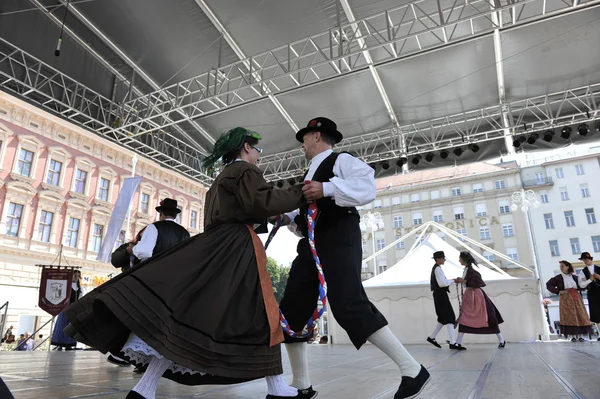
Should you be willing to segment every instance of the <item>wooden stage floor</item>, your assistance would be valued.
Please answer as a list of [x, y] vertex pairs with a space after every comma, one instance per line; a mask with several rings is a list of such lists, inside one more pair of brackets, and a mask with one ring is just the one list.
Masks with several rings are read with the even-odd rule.
[[[557, 398], [600, 399], [599, 377], [600, 373], [600, 342], [571, 343], [554, 341], [550, 343], [509, 344], [502, 350], [493, 345], [469, 345], [467, 351], [459, 352], [435, 348], [429, 344], [408, 346], [409, 351], [431, 371], [432, 379], [419, 398], [478, 399], [552, 399]], [[124, 398], [140, 377], [129, 368], [121, 368], [107, 363], [103, 354], [93, 351], [47, 352], [0, 352], [0, 375], [17, 399], [37, 399], [90, 398], [109, 399]], [[319, 399], [391, 399], [399, 382], [397, 367], [371, 344], [358, 351], [349, 346], [309, 345], [309, 353], [312, 383], [319, 392]], [[264, 380], [233, 386], [187, 387], [162, 379], [156, 398], [246, 399], [265, 398], [266, 386]], [[284, 361], [286, 376], [290, 373], [287, 357]]]

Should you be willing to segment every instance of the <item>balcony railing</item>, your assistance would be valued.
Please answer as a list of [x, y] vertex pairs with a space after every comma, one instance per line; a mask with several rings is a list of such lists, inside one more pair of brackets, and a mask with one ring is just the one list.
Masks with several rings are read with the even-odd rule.
[[529, 180], [523, 181], [523, 184], [524, 188], [538, 187], [545, 186], [553, 186], [554, 184], [552, 177], [546, 177], [542, 178], [537, 178], [534, 180]]

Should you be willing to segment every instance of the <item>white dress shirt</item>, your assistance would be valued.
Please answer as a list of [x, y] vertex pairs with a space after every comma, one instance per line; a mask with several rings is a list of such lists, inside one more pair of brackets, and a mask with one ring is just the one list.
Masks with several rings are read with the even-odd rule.
[[[133, 254], [141, 261], [149, 258], [153, 255], [153, 251], [157, 241], [158, 235], [158, 231], [154, 224], [149, 224], [143, 232], [141, 240], [133, 247]], [[175, 222], [174, 218], [168, 218], [164, 220]]]
[[443, 271], [441, 265], [438, 267], [436, 267], [435, 272], [436, 281], [437, 281], [439, 287], [441, 288], [445, 287], [449, 287], [450, 285], [455, 283], [454, 279], [447, 279], [444, 272]]
[[566, 274], [561, 272], [561, 274], [563, 278], [564, 284], [564, 288], [565, 290], [572, 289], [576, 289], [580, 288], [583, 289], [587, 287], [591, 282], [593, 280], [586, 280], [584, 275], [580, 275], [578, 279], [579, 287], [571, 274]]
[[[365, 205], [373, 201], [376, 196], [376, 187], [374, 175], [374, 170], [368, 165], [359, 159], [348, 154], [343, 153], [338, 156], [333, 168], [334, 177], [328, 182], [323, 182], [323, 196], [334, 199], [335, 204], [341, 207], [349, 207]], [[308, 172], [305, 178], [306, 182], [312, 179], [318, 168], [327, 157], [334, 152], [330, 149], [316, 155], [310, 162]], [[293, 220], [299, 213], [299, 209], [286, 214], [290, 218], [291, 224], [287, 227], [295, 234], [302, 237], [302, 233], [297, 231], [297, 227]]]
[[587, 268], [590, 274], [590, 276], [593, 276], [595, 272], [595, 265], [593, 264], [589, 266], [587, 266], [578, 273], [578, 275], [582, 281], [586, 279], [586, 277], [584, 273], [584, 269]]

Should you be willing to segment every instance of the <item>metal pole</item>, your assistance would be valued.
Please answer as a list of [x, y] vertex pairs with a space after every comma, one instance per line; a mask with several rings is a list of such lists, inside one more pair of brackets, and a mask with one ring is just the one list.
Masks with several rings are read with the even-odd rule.
[[[127, 240], [129, 236], [130, 229], [131, 213], [131, 201], [128, 207], [127, 218], [127, 222], [125, 238]], [[132, 172], [131, 177], [135, 177], [136, 166], [137, 162], [137, 154], [134, 154], [134, 155], [132, 159]]]
[[52, 340], [51, 338], [53, 334], [54, 323], [55, 317], [53, 316], [51, 320], [50, 329], [50, 331], [48, 339], [50, 339], [50, 341], [48, 345], [48, 350], [50, 353], [52, 344], [51, 345]]
[[373, 226], [371, 229], [372, 231], [372, 241], [373, 251], [374, 259], [373, 257], [374, 267], [374, 276], [377, 276], [377, 260], [375, 255], [376, 251], [375, 238], [375, 231], [376, 231]]

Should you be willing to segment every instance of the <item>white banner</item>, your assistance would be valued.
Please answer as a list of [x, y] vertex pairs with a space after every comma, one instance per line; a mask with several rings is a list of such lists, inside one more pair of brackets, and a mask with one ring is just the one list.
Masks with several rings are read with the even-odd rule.
[[141, 176], [126, 178], [120, 192], [116, 203], [113, 210], [106, 234], [96, 260], [106, 263], [110, 262], [111, 257], [115, 243], [119, 235], [124, 222], [127, 216], [127, 213], [141, 180]]

